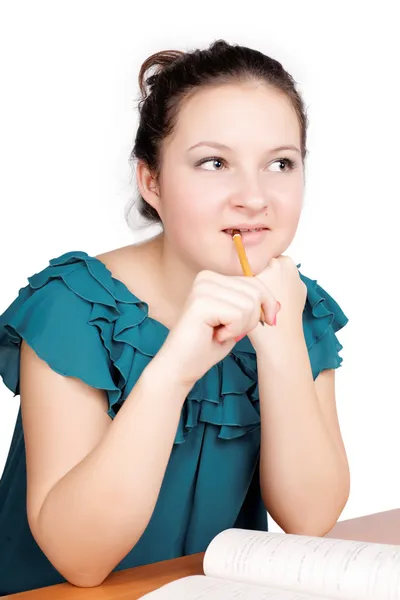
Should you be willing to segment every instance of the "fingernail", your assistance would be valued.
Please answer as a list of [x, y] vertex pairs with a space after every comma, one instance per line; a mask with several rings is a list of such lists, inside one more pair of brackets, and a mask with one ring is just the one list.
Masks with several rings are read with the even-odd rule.
[[245, 334], [242, 335], [235, 338], [235, 342], [237, 343], [241, 340], [247, 335]]
[[276, 312], [278, 313], [280, 311], [281, 307], [281, 305], [279, 301], [277, 301], [276, 306]]
[[272, 322], [272, 326], [276, 326], [277, 322], [277, 316], [276, 313]]

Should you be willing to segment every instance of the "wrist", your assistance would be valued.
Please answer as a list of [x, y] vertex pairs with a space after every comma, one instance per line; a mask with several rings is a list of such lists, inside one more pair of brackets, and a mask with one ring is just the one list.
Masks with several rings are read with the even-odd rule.
[[184, 379], [180, 373], [179, 366], [174, 359], [165, 354], [160, 350], [158, 354], [154, 357], [143, 371], [142, 376], [144, 383], [154, 387], [155, 386], [160, 389], [163, 394], [173, 395], [179, 404], [183, 404], [187, 396], [194, 384]]
[[254, 337], [254, 342], [251, 340], [256, 350], [257, 358], [261, 357], [264, 361], [270, 359], [275, 362], [280, 361], [294, 353], [297, 354], [302, 351], [307, 350], [304, 335], [303, 327], [301, 326], [293, 326], [289, 328], [276, 326], [276, 327], [261, 328]]

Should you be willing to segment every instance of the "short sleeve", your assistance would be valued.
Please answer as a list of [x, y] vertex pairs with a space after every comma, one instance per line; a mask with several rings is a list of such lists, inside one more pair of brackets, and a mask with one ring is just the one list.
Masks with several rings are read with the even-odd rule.
[[62, 375], [77, 378], [94, 388], [102, 389], [112, 394], [117, 391], [111, 375], [111, 363], [100, 337], [98, 329], [89, 324], [92, 308], [91, 303], [80, 297], [67, 287], [61, 279], [53, 279], [41, 288], [34, 290], [29, 286], [21, 290], [17, 298], [0, 318], [0, 372], [7, 387], [17, 395], [19, 394], [19, 379], [20, 349], [22, 339], [56, 372]]
[[304, 334], [309, 354], [314, 380], [323, 370], [335, 369], [341, 366], [343, 359], [340, 353], [343, 348], [336, 334], [340, 330], [348, 323], [348, 318], [334, 298], [322, 287], [316, 281], [300, 275], [307, 288], [307, 297], [303, 313], [303, 324]]
[[115, 279], [102, 262], [84, 252], [77, 251], [67, 253], [50, 261], [47, 267], [28, 278], [28, 285], [20, 290], [18, 296], [0, 317], [0, 374], [6, 386], [18, 396], [20, 392], [20, 347], [23, 340], [56, 372], [64, 376], [78, 378], [91, 387], [103, 390], [107, 393], [109, 405], [108, 415], [113, 418], [127, 393], [127, 381], [132, 372], [136, 379], [144, 367], [150, 350], [147, 335], [142, 335], [141, 328], [147, 321], [148, 307], [132, 294], [123, 283]]

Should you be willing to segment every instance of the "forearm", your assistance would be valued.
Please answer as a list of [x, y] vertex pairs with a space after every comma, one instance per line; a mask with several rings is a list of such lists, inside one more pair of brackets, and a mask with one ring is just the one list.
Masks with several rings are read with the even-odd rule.
[[188, 390], [181, 388], [164, 369], [159, 369], [155, 359], [145, 370], [113, 421], [100, 444], [82, 461], [54, 486], [48, 495], [42, 507], [38, 523], [42, 548], [56, 567], [68, 579], [77, 585], [94, 585], [100, 583], [137, 542], [147, 525], [154, 509], [173, 445], [183, 403]]
[[331, 436], [318, 400], [306, 346], [303, 335], [299, 335], [286, 345], [275, 344], [272, 352], [258, 352], [258, 367], [261, 419], [261, 459], [260, 474], [263, 499], [270, 514], [286, 532], [322, 535], [332, 528], [343, 508], [348, 496], [349, 478], [347, 460]]

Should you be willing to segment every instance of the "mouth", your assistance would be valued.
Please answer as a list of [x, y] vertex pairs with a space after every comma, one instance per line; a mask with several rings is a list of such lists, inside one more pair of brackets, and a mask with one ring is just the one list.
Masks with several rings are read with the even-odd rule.
[[224, 229], [223, 232], [231, 236], [235, 233], [240, 233], [241, 235], [246, 234], [250, 234], [259, 233], [263, 231], [267, 231], [268, 229], [269, 228], [262, 226], [258, 226], [260, 227], [248, 228], [238, 228], [240, 227], [229, 229]]
[[248, 226], [241, 226], [233, 228], [227, 228], [222, 231], [232, 240], [235, 233], [239, 233], [246, 247], [257, 246], [260, 244], [265, 242], [266, 237], [270, 230], [269, 228], [261, 224], [257, 224], [252, 227]]

